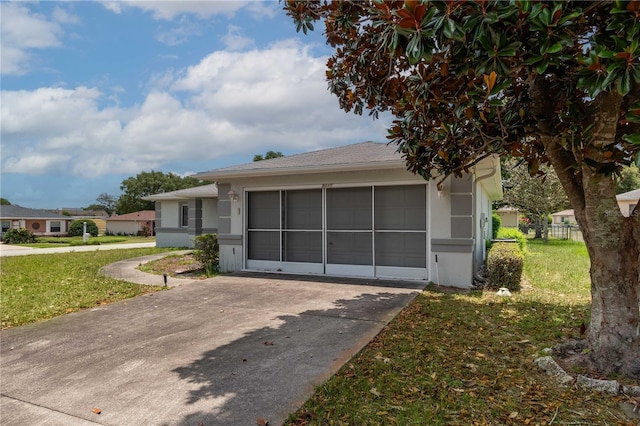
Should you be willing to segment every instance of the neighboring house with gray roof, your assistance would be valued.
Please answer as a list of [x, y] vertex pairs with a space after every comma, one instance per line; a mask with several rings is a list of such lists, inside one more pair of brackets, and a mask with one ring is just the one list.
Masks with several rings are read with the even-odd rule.
[[407, 171], [405, 163], [395, 146], [370, 142], [356, 144], [238, 165], [199, 173], [193, 177], [217, 183], [217, 228], [220, 247], [220, 269], [225, 272], [244, 270], [326, 275], [430, 280], [444, 285], [470, 287], [484, 260], [486, 239], [491, 236], [491, 202], [502, 198], [499, 158], [490, 157], [480, 162], [461, 178], [448, 177], [439, 188], [436, 180], [428, 181]]
[[218, 191], [215, 184], [210, 184], [180, 190], [151, 195], [143, 198], [155, 202], [155, 223], [156, 245], [160, 247], [194, 247], [195, 236], [217, 233], [217, 225], [218, 221], [217, 204]]
[[150, 236], [154, 235], [155, 225], [155, 210], [143, 210], [121, 215], [114, 215], [106, 219], [106, 235], [137, 235]]
[[640, 200], [640, 188], [635, 190], [634, 190], [617, 195], [616, 198], [622, 213], [625, 217], [629, 217], [632, 213]]
[[28, 230], [38, 236], [66, 236], [72, 219], [70, 217], [44, 210], [27, 208], [16, 205], [1, 205], [0, 210], [1, 234], [12, 228], [16, 229], [23, 228]]

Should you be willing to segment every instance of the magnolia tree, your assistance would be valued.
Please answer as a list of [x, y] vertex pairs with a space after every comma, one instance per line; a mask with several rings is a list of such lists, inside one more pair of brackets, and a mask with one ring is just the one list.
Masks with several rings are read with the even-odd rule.
[[548, 163], [556, 172], [582, 230], [591, 261], [591, 317], [587, 335], [588, 355], [602, 372], [640, 377], [639, 297], [640, 289], [640, 207], [629, 217], [622, 216], [615, 199], [617, 175], [623, 167], [638, 160], [640, 149], [640, 2], [564, 1], [366, 1], [288, 1], [284, 7], [299, 29], [306, 33], [317, 21], [324, 22], [327, 43], [336, 49], [328, 61], [326, 74], [330, 91], [338, 97], [341, 108], [361, 114], [366, 108], [374, 116], [388, 110], [395, 118], [387, 136], [404, 156], [408, 170], [429, 179], [437, 174], [460, 175], [489, 155], [510, 155], [525, 161], [532, 176], [541, 173], [540, 166]]

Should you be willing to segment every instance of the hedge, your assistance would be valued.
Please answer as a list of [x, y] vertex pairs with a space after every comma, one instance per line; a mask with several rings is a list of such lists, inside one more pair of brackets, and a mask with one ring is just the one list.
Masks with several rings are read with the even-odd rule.
[[520, 288], [520, 283], [522, 275], [524, 259], [524, 255], [517, 244], [512, 242], [494, 242], [488, 253], [487, 260], [487, 287], [496, 289], [505, 287], [511, 291], [518, 291]]
[[520, 249], [524, 253], [526, 250], [527, 238], [524, 233], [522, 233], [519, 229], [513, 228], [506, 228], [502, 227], [499, 231], [496, 238], [499, 239], [513, 239], [517, 240], [517, 243]]

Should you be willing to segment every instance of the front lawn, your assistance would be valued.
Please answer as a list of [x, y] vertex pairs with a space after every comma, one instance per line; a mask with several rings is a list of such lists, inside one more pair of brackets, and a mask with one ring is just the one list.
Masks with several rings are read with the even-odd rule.
[[[80, 235], [76, 237], [38, 237], [37, 242], [28, 244], [17, 244], [21, 246], [37, 248], [45, 248], [62, 247], [84, 245], [83, 239]], [[131, 236], [98, 236], [88, 238], [88, 244], [102, 245], [105, 244], [121, 244], [147, 242], [155, 242], [155, 237]]]
[[161, 290], [163, 287], [145, 286], [98, 275], [98, 271], [102, 266], [122, 260], [166, 251], [166, 249], [150, 248], [109, 250], [90, 252], [66, 253], [9, 257], [1, 257], [1, 279], [0, 312], [1, 328], [9, 328], [76, 311], [136, 296], [145, 293]]
[[637, 424], [624, 416], [617, 405], [625, 399], [570, 387], [562, 388], [535, 367], [532, 360], [542, 355], [542, 350], [569, 336], [578, 336], [579, 328], [589, 310], [588, 261], [584, 244], [558, 241], [545, 245], [536, 241], [529, 241], [526, 259], [524, 290], [510, 298], [501, 298], [490, 292], [455, 293], [433, 286], [421, 294], [370, 343], [315, 392], [299, 411], [291, 415], [288, 425], [524, 425], [571, 424], [576, 425]]

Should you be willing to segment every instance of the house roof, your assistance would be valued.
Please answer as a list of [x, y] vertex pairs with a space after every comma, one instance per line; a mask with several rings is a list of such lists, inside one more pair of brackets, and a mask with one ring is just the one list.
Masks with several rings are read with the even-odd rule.
[[114, 216], [110, 217], [105, 220], [109, 221], [155, 221], [155, 210], [144, 210], [142, 211], [134, 212], [126, 214]]
[[71, 220], [72, 218], [45, 210], [28, 208], [15, 205], [2, 205], [0, 208], [0, 217], [4, 219], [52, 219]]
[[153, 201], [174, 200], [180, 200], [194, 198], [217, 198], [218, 194], [217, 185], [215, 184], [206, 185], [200, 186], [163, 193], [155, 194], [148, 196], [142, 198], [145, 200]]
[[572, 209], [567, 209], [569, 210], [565, 210], [551, 214], [553, 216], [574, 216], [574, 210]]
[[639, 189], [633, 190], [625, 193], [619, 194], [616, 197], [618, 201], [636, 201], [640, 200], [640, 187]]
[[383, 168], [405, 168], [401, 154], [397, 152], [396, 147], [385, 143], [363, 142], [350, 145], [298, 154], [232, 166], [195, 174], [193, 177], [200, 179], [215, 181], [226, 178], [249, 177], [308, 173]]

